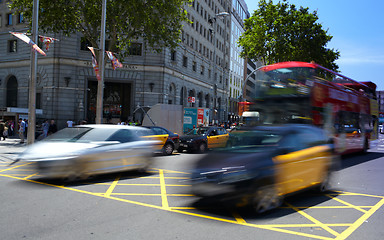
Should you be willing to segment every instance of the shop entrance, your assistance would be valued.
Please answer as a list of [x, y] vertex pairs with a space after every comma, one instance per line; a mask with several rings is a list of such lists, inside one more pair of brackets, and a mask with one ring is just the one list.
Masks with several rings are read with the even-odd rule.
[[[131, 115], [131, 97], [132, 85], [131, 83], [127, 83], [105, 82], [103, 102], [103, 123], [112, 123], [114, 124], [120, 121], [127, 121]], [[88, 102], [87, 110], [88, 123], [95, 123], [96, 110], [97, 94], [97, 81], [88, 81]]]

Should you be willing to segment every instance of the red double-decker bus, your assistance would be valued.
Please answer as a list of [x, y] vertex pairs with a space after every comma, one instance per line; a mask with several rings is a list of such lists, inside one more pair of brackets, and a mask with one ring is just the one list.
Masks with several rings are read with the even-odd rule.
[[377, 143], [378, 135], [378, 105], [376, 97], [376, 85], [371, 82], [358, 82], [319, 65], [315, 63], [297, 62], [283, 62], [262, 67], [255, 71], [256, 84], [253, 95], [254, 101], [249, 107], [249, 111], [259, 112], [257, 121], [262, 124], [301, 123], [310, 123], [325, 129], [330, 136], [335, 141], [336, 151], [341, 154], [359, 151], [365, 151]]

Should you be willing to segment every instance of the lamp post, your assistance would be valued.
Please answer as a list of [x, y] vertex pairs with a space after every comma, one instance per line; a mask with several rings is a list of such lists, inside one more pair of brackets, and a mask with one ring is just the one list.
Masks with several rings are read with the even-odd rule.
[[[216, 70], [217, 66], [216, 57], [216, 47], [217, 49], [216, 42], [217, 38], [216, 38], [217, 18], [224, 18], [231, 15], [227, 12], [221, 12], [216, 14], [215, 15], [214, 17], [209, 19], [209, 22], [212, 24], [213, 30], [212, 29], [213, 37], [214, 50], [213, 59], [214, 63], [213, 68], [213, 72], [212, 76], [213, 80], [212, 82], [215, 89], [214, 90], [213, 94], [214, 102], [213, 106], [214, 110], [213, 119], [215, 122], [217, 117], [216, 111], [217, 99], [217, 90], [216, 77], [217, 75]], [[224, 50], [224, 59], [225, 57], [225, 48]], [[225, 42], [225, 38], [224, 36], [224, 40]]]
[[107, 0], [103, 0], [102, 3], [102, 14], [101, 27], [100, 48], [99, 60], [100, 72], [100, 78], [102, 78], [98, 81], [97, 92], [96, 113], [95, 123], [99, 124], [103, 123], [103, 107], [104, 85], [104, 77], [105, 63], [104, 59], [105, 55], [105, 39], [106, 17], [106, 8]]
[[[31, 61], [30, 70], [29, 89], [29, 93], [28, 116], [28, 126], [27, 135], [27, 144], [33, 144], [35, 139], [36, 116], [36, 87], [37, 65], [37, 54], [31, 47]], [[32, 41], [37, 44], [38, 36], [38, 26], [39, 0], [34, 0], [33, 3], [32, 29]]]

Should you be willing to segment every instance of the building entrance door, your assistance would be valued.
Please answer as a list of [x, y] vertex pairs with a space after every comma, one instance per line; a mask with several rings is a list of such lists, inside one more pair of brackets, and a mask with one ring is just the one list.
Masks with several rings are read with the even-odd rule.
[[[105, 82], [103, 102], [103, 123], [116, 123], [121, 120], [122, 121], [127, 121], [131, 115], [132, 112], [131, 107], [131, 99], [132, 83]], [[88, 87], [90, 90], [88, 93], [88, 98], [87, 115], [89, 123], [95, 123], [96, 108], [97, 94], [97, 86], [98, 82], [90, 80], [88, 83]]]

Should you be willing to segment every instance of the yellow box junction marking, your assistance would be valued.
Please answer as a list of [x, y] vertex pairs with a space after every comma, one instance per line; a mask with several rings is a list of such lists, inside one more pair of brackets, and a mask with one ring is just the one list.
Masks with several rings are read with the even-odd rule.
[[[172, 186], [186, 187], [190, 185], [176, 184], [166, 184], [165, 179], [174, 179], [178, 180], [189, 179], [185, 177], [167, 177], [166, 174], [187, 174], [189, 173], [162, 169], [156, 169], [159, 175], [158, 177], [138, 177], [134, 179], [159, 179], [160, 183], [154, 184], [147, 184], [143, 183], [131, 184], [119, 183], [121, 175], [117, 176], [112, 183], [89, 183], [95, 185], [104, 185], [109, 186], [106, 192], [102, 193], [98, 192], [91, 192], [70, 187], [51, 184], [30, 179], [32, 177], [37, 175], [37, 173], [25, 175], [22, 177], [15, 176], [23, 174], [0, 174], [1, 176], [30, 182], [91, 195], [104, 198], [152, 208], [192, 216], [223, 222], [273, 231], [316, 239], [328, 239], [337, 240], [346, 239], [384, 204], [384, 197], [382, 196], [345, 192], [338, 192], [334, 194], [326, 194], [327, 197], [344, 205], [345, 206], [294, 206], [293, 204], [285, 202], [288, 207], [281, 207], [291, 209], [302, 215], [312, 223], [304, 224], [255, 224], [249, 223], [237, 212], [232, 212], [233, 220], [206, 215], [201, 213], [191, 212], [198, 209], [191, 207], [175, 207], [169, 206], [168, 197], [176, 197], [180, 196], [187, 197], [194, 196], [191, 194], [168, 194], [166, 188]], [[307, 209], [349, 209], [358, 211], [364, 214], [352, 223], [324, 223], [318, 220], [304, 211]], [[120, 186], [153, 186], [160, 187], [161, 194], [141, 193], [120, 193], [114, 192], [115, 187]], [[338, 199], [337, 196], [357, 196], [375, 198], [379, 199], [375, 205], [371, 206], [357, 206], [349, 203], [345, 200]], [[120, 198], [115, 196], [160, 196], [162, 201], [161, 206]], [[287, 228], [317, 228], [325, 230], [328, 233], [335, 237], [329, 237], [286, 229]], [[24, 164], [1, 170], [0, 172], [11, 171], [17, 171], [29, 164]], [[344, 231], [340, 233], [332, 229], [332, 227], [347, 227]]]

